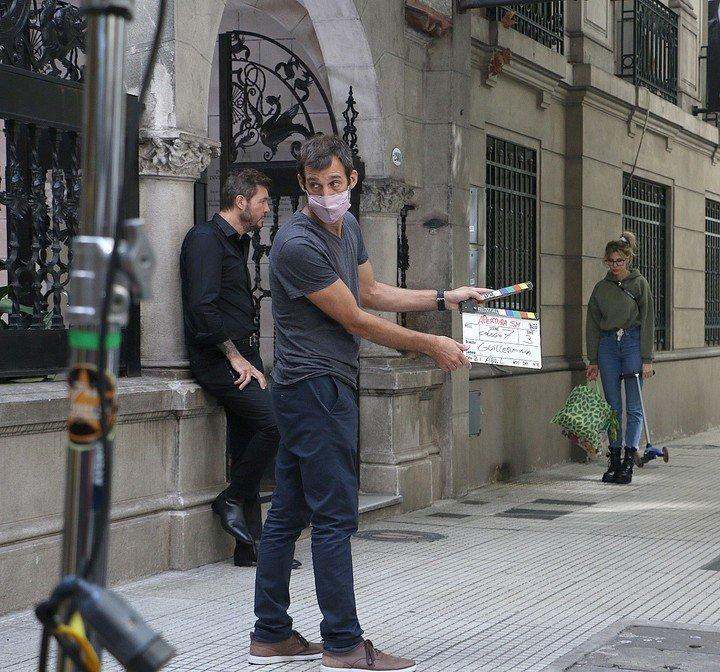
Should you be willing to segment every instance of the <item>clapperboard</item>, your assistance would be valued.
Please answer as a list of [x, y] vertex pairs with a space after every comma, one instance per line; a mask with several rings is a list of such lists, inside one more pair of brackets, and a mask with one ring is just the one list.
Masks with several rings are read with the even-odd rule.
[[[491, 308], [467, 300], [461, 305], [463, 325], [463, 342], [470, 347], [465, 354], [471, 362], [525, 368], [541, 369], [542, 365], [540, 323], [535, 313], [508, 309]], [[485, 301], [490, 301], [533, 289], [533, 284], [528, 282], [498, 289], [485, 295]]]

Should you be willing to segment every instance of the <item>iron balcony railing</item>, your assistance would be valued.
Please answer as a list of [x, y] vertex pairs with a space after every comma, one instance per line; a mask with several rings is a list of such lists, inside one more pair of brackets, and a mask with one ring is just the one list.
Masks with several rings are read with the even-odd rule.
[[550, 1], [521, 5], [510, 5], [506, 7], [488, 10], [488, 18], [500, 21], [504, 19], [516, 30], [560, 54], [564, 54], [564, 0], [550, 0]]
[[705, 270], [705, 343], [709, 346], [720, 346], [720, 202], [707, 199], [706, 203]]
[[621, 54], [619, 75], [637, 85], [644, 86], [654, 93], [673, 103], [677, 103], [678, 55], [678, 15], [658, 0], [623, 0], [621, 4], [620, 39]]

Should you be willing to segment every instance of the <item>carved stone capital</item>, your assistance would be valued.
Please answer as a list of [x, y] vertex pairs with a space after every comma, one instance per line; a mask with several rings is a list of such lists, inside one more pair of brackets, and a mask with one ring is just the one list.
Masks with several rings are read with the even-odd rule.
[[212, 159], [220, 156], [220, 143], [205, 137], [190, 134], [176, 130], [158, 132], [149, 130], [141, 130], [140, 135], [139, 158], [139, 171], [142, 176], [163, 176], [176, 179], [196, 180], [209, 165]]
[[414, 198], [414, 189], [403, 182], [392, 178], [367, 178], [363, 181], [360, 210], [361, 214], [378, 213], [399, 214], [404, 205], [412, 203]]

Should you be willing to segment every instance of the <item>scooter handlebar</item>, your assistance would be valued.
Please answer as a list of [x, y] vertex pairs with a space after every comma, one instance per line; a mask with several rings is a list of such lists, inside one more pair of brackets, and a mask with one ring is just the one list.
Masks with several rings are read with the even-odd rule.
[[[619, 379], [623, 380], [632, 379], [638, 376], [642, 377], [642, 372], [636, 372], [634, 373], [621, 374]], [[651, 377], [655, 375], [655, 372], [654, 369], [651, 373]]]

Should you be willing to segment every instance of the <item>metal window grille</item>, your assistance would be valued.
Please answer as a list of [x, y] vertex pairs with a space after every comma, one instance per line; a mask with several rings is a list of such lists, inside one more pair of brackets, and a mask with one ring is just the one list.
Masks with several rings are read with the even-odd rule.
[[720, 346], [720, 202], [706, 199], [706, 214], [705, 259], [706, 263], [705, 272], [705, 341], [708, 346]]
[[506, 7], [488, 10], [489, 18], [500, 21], [512, 14], [512, 28], [560, 54], [564, 54], [564, 0], [550, 0], [550, 1], [521, 5], [510, 5]]
[[638, 242], [638, 255], [635, 263], [637, 268], [648, 281], [653, 295], [655, 308], [655, 349], [660, 350], [668, 348], [667, 333], [667, 271], [666, 266], [667, 188], [659, 184], [624, 174], [623, 185], [623, 227], [637, 236]]
[[658, 0], [622, 0], [620, 28], [620, 40], [621, 54], [619, 75], [637, 85], [645, 86], [652, 92], [674, 103], [677, 103], [678, 43], [678, 15]]
[[[521, 282], [530, 281], [536, 285], [537, 189], [537, 154], [535, 150], [488, 135], [486, 162], [486, 237], [487, 245], [486, 278], [489, 287], [497, 288]], [[536, 289], [492, 303], [497, 306], [519, 310], [536, 311]]]

